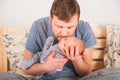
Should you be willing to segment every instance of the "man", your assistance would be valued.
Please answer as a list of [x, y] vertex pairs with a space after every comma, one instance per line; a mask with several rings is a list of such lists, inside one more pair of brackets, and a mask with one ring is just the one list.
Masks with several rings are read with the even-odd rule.
[[[79, 21], [80, 14], [80, 10], [78, 2], [75, 0], [54, 0], [53, 4], [52, 5], [50, 13], [50, 17], [48, 17], [42, 18], [34, 22], [31, 28], [27, 41], [26, 45], [26, 49], [24, 53], [24, 60], [28, 60], [30, 57], [38, 52], [41, 52], [45, 42], [48, 37], [51, 36], [55, 39], [54, 44], [58, 43], [58, 42], [60, 39], [72, 36], [77, 37], [82, 40], [85, 44], [85, 49], [84, 54], [83, 56], [79, 55], [79, 49], [78, 47], [73, 45], [66, 47], [64, 53], [67, 57], [68, 58], [54, 58], [54, 57], [56, 53], [55, 51], [52, 51], [46, 60], [44, 64], [40, 63], [36, 63], [31, 66], [30, 66], [25, 70], [23, 70], [24, 73], [29, 75], [33, 75], [37, 76], [41, 74], [46, 74], [41, 78], [44, 80], [52, 80], [60, 78], [69, 78], [76, 77], [80, 76], [81, 77], [91, 72], [92, 70], [92, 47], [96, 44], [96, 40], [92, 31], [88, 23], [81, 21]], [[47, 74], [48, 72], [64, 67], [62, 71], [59, 71], [53, 74]]]

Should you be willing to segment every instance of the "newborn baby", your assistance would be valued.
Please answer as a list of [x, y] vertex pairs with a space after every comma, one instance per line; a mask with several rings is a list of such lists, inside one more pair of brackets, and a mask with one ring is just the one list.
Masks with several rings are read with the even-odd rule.
[[[63, 55], [63, 49], [65, 49], [65, 47], [72, 45], [76, 46], [80, 49], [79, 52], [82, 53], [84, 49], [84, 45], [83, 41], [77, 38], [73, 37], [69, 37], [61, 39], [58, 44], [53, 45], [54, 39], [52, 37], [48, 37], [48, 38], [45, 43], [42, 51], [37, 53], [32, 56], [27, 60], [23, 60], [22, 63], [23, 68], [26, 69], [28, 68], [35, 63], [40, 62], [41, 63], [45, 63], [45, 61], [53, 49], [54, 50], [57, 52], [55, 56], [55, 58], [62, 58], [66, 57], [64, 53]], [[63, 68], [59, 69], [57, 69], [57, 70], [49, 73], [47, 74], [51, 74], [57, 71], [61, 71], [62, 69]], [[41, 76], [43, 75], [39, 75], [39, 77]]]

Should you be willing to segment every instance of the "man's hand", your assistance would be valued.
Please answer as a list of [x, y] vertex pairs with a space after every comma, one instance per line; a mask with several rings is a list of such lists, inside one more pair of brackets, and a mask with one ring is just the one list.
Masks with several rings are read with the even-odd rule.
[[60, 48], [67, 57], [69, 59], [73, 61], [74, 60], [82, 59], [82, 55], [83, 57], [82, 53], [84, 52], [85, 47], [84, 42], [80, 39], [76, 37], [65, 37], [67, 38], [62, 38], [59, 43], [59, 46]]
[[74, 60], [78, 60], [82, 58], [83, 57], [83, 53], [85, 52], [80, 53], [82, 52], [80, 52], [78, 47], [73, 45], [69, 45], [71, 46], [66, 46], [65, 49], [63, 49], [64, 54], [68, 57], [67, 58], [73, 61]]
[[52, 51], [46, 60], [45, 63], [46, 66], [48, 71], [52, 71], [63, 67], [66, 62], [67, 64], [68, 59], [66, 58], [54, 58], [54, 57], [56, 53], [55, 51]]

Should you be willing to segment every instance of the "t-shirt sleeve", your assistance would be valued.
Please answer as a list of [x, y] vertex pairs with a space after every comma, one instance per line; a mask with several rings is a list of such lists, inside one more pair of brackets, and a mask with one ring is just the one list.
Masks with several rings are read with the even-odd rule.
[[86, 21], [84, 25], [85, 26], [84, 31], [83, 41], [85, 42], [85, 46], [86, 48], [90, 48], [94, 46], [97, 42], [93, 32], [90, 26]]
[[33, 23], [28, 35], [28, 36], [25, 47], [27, 50], [34, 54], [35, 53], [39, 51], [40, 51], [40, 47], [39, 47], [37, 38], [38, 36], [37, 30], [36, 26], [38, 26], [34, 23]]

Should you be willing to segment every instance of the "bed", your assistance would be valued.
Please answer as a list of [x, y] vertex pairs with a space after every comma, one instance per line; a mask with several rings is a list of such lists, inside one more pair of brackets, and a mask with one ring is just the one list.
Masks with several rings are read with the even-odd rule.
[[[85, 77], [84, 77], [79, 80], [96, 80], [99, 78], [97, 77], [97, 79], [92, 79], [96, 77], [94, 76], [98, 76], [98, 72], [100, 74], [99, 72], [101, 71], [101, 73], [105, 73], [103, 72], [109, 70], [108, 71], [110, 72], [106, 72], [112, 74], [111, 72], [115, 71], [114, 74], [116, 73], [117, 75], [115, 76], [118, 76], [118, 73], [120, 73], [120, 69], [118, 68], [108, 70], [108, 67], [107, 69], [105, 68], [106, 66], [104, 62], [105, 62], [104, 59], [104, 53], [106, 46], [106, 38], [107, 32], [106, 27], [101, 27], [103, 28], [93, 28], [93, 31], [95, 36], [97, 40], [97, 44], [93, 47], [92, 57], [93, 69], [92, 67], [93, 73], [89, 74]], [[19, 62], [15, 64], [19, 64], [15, 66], [13, 65], [15, 65], [14, 60], [9, 59], [11, 58], [10, 55], [11, 57], [10, 53], [8, 57], [8, 52], [10, 52], [5, 50], [7, 50], [6, 45], [5, 43], [4, 45], [4, 42], [2, 38], [0, 38], [0, 72], [7, 72], [9, 71], [18, 72], [23, 75], [24, 75], [21, 71], [20, 69], [22, 69], [17, 66], [20, 65], [19, 61], [20, 61], [21, 58], [22, 60], [22, 56], [23, 54], [24, 48], [22, 48], [22, 52], [21, 50], [22, 54], [20, 55], [16, 55], [20, 57], [18, 61], [17, 59], [16, 62]], [[20, 39], [22, 40], [24, 44], [21, 47], [24, 47], [26, 38], [27, 33], [28, 35], [29, 29], [30, 28], [0, 28], [0, 35], [7, 34], [15, 34], [16, 36], [16, 37], [20, 35], [24, 36]], [[113, 78], [116, 80], [119, 80], [117, 79]], [[60, 80], [64, 80], [66, 79], [62, 79]], [[17, 44], [15, 47], [18, 46]], [[111, 80], [113, 80], [112, 77]], [[102, 80], [104, 79], [99, 79]], [[106, 69], [106, 70], [103, 70], [105, 69]], [[107, 73], [106, 75], [108, 75]], [[14, 67], [11, 67], [12, 66]], [[91, 76], [91, 79], [90, 78]]]

